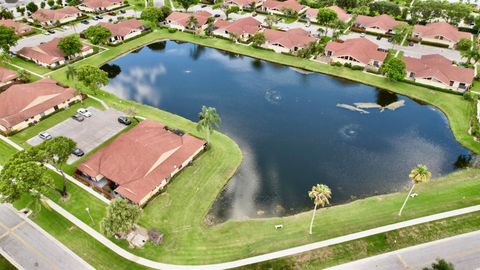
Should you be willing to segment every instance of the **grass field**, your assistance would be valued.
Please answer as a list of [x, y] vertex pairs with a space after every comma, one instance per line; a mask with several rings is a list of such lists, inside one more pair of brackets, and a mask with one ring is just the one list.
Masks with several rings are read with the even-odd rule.
[[[370, 228], [444, 211], [455, 209], [480, 203], [478, 192], [480, 185], [480, 170], [471, 169], [460, 171], [419, 187], [416, 191], [420, 196], [410, 201], [402, 218], [396, 215], [406, 193], [399, 193], [377, 196], [320, 210], [315, 225], [314, 233], [311, 237], [306, 232], [311, 212], [280, 218], [233, 221], [210, 227], [205, 224], [205, 216], [224, 185], [235, 172], [242, 159], [241, 151], [231, 139], [216, 132], [212, 138], [211, 148], [174, 179], [164, 192], [151, 201], [145, 209], [140, 224], [148, 228], [155, 227], [165, 234], [164, 244], [158, 248], [148, 244], [145, 248], [131, 251], [139, 255], [163, 262], [197, 264], [219, 262], [242, 258], [359, 231]], [[456, 139], [464, 145], [479, 153], [480, 147], [467, 133], [469, 116], [472, 108], [461, 96], [435, 91], [404, 83], [392, 82], [380, 77], [344, 68], [334, 67], [294, 57], [234, 44], [226, 40], [205, 38], [179, 32], [172, 34], [163, 29], [141, 37], [91, 57], [75, 65], [92, 64], [98, 66], [126, 52], [157, 40], [171, 39], [196, 43], [299, 68], [335, 75], [392, 91], [429, 103], [441, 109], [447, 116]], [[200, 136], [191, 121], [155, 108], [120, 99], [109, 93], [101, 91], [96, 96], [103, 99], [112, 107], [122, 110], [134, 105], [139, 115], [160, 121], [170, 126], [179, 128]], [[94, 220], [97, 225], [105, 210], [105, 206], [86, 192], [69, 184], [70, 201], [61, 202], [55, 193], [49, 196], [86, 223], [90, 222], [84, 210], [88, 206], [94, 213]], [[56, 237], [62, 229], [48, 220], [55, 218], [42, 212], [37, 221]], [[76, 237], [72, 234], [70, 239], [64, 239], [66, 244], [79, 254], [88, 256], [93, 248], [72, 243]], [[68, 85], [63, 68], [50, 74], [54, 78]], [[274, 224], [284, 224], [284, 230], [274, 230]], [[29, 136], [25, 136], [14, 140], [24, 140]], [[116, 242], [125, 247], [125, 242]]]

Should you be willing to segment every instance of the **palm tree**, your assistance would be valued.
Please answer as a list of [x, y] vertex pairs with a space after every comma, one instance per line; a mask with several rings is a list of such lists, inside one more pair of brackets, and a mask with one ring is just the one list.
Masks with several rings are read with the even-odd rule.
[[0, 63], [6, 64], [7, 63], [11, 63], [12, 59], [11, 60], [11, 56], [8, 52], [2, 51], [0, 54]]
[[410, 173], [409, 176], [412, 182], [412, 186], [400, 210], [398, 214], [400, 217], [401, 215], [403, 210], [414, 188], [416, 184], [424, 183], [429, 181], [431, 177], [431, 173], [425, 165], [420, 164], [413, 168]]
[[198, 24], [198, 21], [196, 17], [192, 16], [190, 16], [187, 22], [188, 29], [189, 27], [190, 29], [195, 31]]
[[201, 112], [199, 114], [199, 121], [197, 125], [197, 130], [206, 130], [207, 142], [208, 144], [210, 140], [210, 134], [214, 129], [218, 130], [221, 123], [221, 119], [217, 113], [215, 108], [211, 107], [202, 106]]
[[30, 81], [30, 73], [29, 73], [24, 69], [20, 69], [17, 71], [18, 79], [21, 81], [26, 83]]
[[313, 224], [317, 208], [319, 205], [323, 207], [330, 204], [329, 199], [330, 199], [332, 194], [331, 189], [326, 185], [322, 184], [318, 184], [314, 186], [313, 186], [311, 190], [308, 192], [308, 196], [314, 201], [314, 208], [312, 217], [309, 230], [309, 234], [312, 234]]
[[67, 79], [70, 80], [70, 78], [73, 82], [74, 89], [76, 86], [76, 82], [75, 84], [76, 76], [76, 68], [74, 66], [70, 65], [67, 66], [66, 75]]

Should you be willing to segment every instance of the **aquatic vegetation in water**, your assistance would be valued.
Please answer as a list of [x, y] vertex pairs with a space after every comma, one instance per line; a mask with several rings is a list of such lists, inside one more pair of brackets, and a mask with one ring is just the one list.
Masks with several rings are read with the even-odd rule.
[[395, 110], [405, 105], [405, 100], [400, 100], [389, 104], [385, 106], [382, 106], [376, 103], [364, 103], [360, 102], [354, 103], [355, 106], [347, 104], [337, 104], [336, 106], [350, 110], [359, 112], [363, 114], [368, 114], [369, 112], [363, 109], [380, 109], [380, 112], [382, 112], [386, 109], [394, 111]]
[[338, 104], [335, 106], [347, 109], [352, 111], [356, 111], [361, 113], [364, 114], [368, 114], [369, 112], [360, 108], [347, 104]]

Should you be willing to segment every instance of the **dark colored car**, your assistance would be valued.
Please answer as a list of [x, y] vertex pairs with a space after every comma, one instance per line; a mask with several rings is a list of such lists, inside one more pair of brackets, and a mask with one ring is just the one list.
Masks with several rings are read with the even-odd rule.
[[207, 7], [207, 6], [208, 5], [204, 4], [200, 6], [202, 7], [200, 8], [204, 8]]
[[129, 118], [125, 116], [122, 116], [118, 117], [118, 122], [125, 125], [130, 125], [131, 123], [132, 122], [128, 119]]
[[215, 14], [214, 17], [217, 18], [221, 16], [220, 14]]
[[47, 30], [48, 33], [53, 34], [55, 33], [55, 31], [50, 29], [51, 30]]
[[125, 14], [127, 12], [124, 10], [120, 10], [120, 13]]
[[97, 15], [96, 17], [99, 19], [103, 19], [103, 16]]
[[87, 20], [82, 20], [81, 23], [87, 25], [89, 24], [89, 21]]
[[80, 148], [75, 148], [72, 153], [74, 155], [78, 157], [80, 157], [84, 155], [83, 149], [82, 151]]
[[388, 38], [388, 42], [391, 43], [393, 40], [393, 38]]
[[116, 13], [114, 12], [109, 12], [108, 15], [112, 16], [116, 16]]
[[76, 113], [76, 114], [72, 116], [72, 119], [77, 120], [75, 121], [81, 122], [85, 119], [84, 116], [78, 113]]
[[414, 46], [414, 42], [412, 41], [411, 41], [407, 44], [410, 46]]

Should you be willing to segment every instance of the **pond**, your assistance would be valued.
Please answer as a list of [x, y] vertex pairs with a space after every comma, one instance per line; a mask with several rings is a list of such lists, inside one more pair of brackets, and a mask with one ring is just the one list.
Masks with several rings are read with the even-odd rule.
[[[106, 89], [121, 97], [157, 107], [195, 121], [202, 105], [215, 107], [222, 118], [221, 130], [238, 143], [244, 155], [244, 160], [237, 173], [224, 189], [211, 212], [220, 220], [233, 218], [278, 216], [303, 211], [313, 206], [306, 193], [315, 183], [324, 183], [331, 187], [333, 194], [332, 202], [337, 204], [368, 196], [402, 190], [410, 184], [408, 175], [411, 168], [420, 163], [426, 164], [435, 176], [444, 175], [462, 166], [465, 159], [471, 153], [455, 140], [443, 113], [432, 107], [406, 97], [361, 84], [321, 74], [304, 72], [299, 70], [188, 43], [178, 43], [169, 41], [152, 44], [117, 59], [103, 66], [112, 79]], [[396, 109], [364, 108], [367, 113], [350, 110], [355, 102], [370, 106], [387, 106], [393, 104]]]

